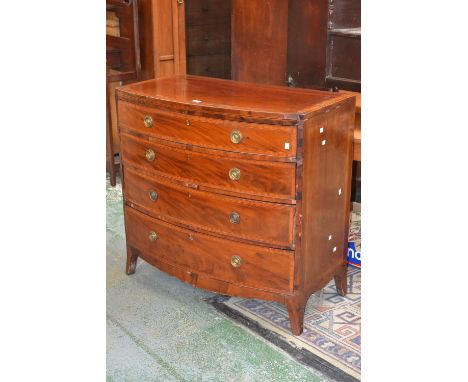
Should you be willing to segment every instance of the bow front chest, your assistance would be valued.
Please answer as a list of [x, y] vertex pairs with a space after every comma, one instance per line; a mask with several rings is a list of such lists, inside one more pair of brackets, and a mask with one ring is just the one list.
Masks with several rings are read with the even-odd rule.
[[346, 294], [346, 264], [355, 98], [344, 94], [255, 84], [184, 75], [151, 80], [120, 87], [117, 91], [118, 105], [118, 120], [121, 142], [125, 223], [127, 246], [127, 274], [134, 273], [138, 257], [191, 285], [223, 294], [271, 300], [284, 304], [288, 308], [292, 334], [302, 333], [305, 306], [310, 295], [323, 287], [334, 277], [338, 292]]

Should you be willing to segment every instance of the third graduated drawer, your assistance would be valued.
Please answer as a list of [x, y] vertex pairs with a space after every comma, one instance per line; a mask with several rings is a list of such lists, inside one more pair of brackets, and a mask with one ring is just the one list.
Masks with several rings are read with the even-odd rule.
[[295, 127], [289, 126], [272, 125], [229, 121], [218, 119], [187, 115], [180, 113], [166, 112], [121, 101], [118, 105], [119, 125], [122, 130], [134, 131], [142, 134], [176, 142], [214, 149], [253, 154], [263, 155], [273, 160], [294, 160], [296, 153], [297, 132]]
[[124, 170], [126, 202], [137, 206], [153, 216], [171, 223], [178, 224], [222, 235], [232, 239], [238, 238], [281, 248], [288, 248], [293, 249], [293, 233], [295, 206], [282, 204], [252, 201], [240, 198], [226, 196], [188, 188], [157, 176], [147, 176], [127, 167]]

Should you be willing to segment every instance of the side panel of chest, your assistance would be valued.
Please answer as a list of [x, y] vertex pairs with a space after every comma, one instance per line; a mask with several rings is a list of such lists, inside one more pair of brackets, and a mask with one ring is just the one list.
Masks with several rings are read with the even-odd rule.
[[349, 102], [342, 106], [330, 108], [329, 111], [307, 121], [304, 126], [304, 145], [302, 197], [302, 241], [301, 260], [302, 272], [306, 289], [311, 290], [321, 289], [344, 263], [347, 252], [351, 182], [353, 130], [354, 126], [354, 103]]

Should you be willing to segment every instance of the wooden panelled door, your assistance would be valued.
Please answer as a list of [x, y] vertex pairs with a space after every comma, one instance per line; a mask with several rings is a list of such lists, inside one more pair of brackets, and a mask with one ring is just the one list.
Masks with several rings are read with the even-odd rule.
[[161, 77], [176, 74], [182, 74], [186, 72], [185, 21], [185, 7], [184, 0], [152, 0], [153, 24], [153, 39], [154, 69], [155, 77]]
[[148, 79], [176, 74], [186, 74], [186, 68], [185, 4], [185, 0], [139, 0], [140, 43], [142, 70], [142, 79]]

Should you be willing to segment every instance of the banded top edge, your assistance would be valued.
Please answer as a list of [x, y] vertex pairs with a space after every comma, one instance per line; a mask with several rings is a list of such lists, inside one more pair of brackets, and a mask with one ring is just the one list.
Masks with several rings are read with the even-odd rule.
[[162, 104], [180, 105], [189, 108], [201, 108], [206, 111], [222, 113], [241, 114], [245, 116], [286, 120], [296, 121], [306, 118], [321, 110], [355, 97], [349, 94], [338, 92], [338, 93], [309, 89], [292, 88], [280, 86], [259, 84], [189, 75], [176, 75], [134, 83], [117, 88], [117, 95], [119, 99], [129, 96]]

